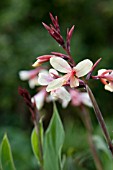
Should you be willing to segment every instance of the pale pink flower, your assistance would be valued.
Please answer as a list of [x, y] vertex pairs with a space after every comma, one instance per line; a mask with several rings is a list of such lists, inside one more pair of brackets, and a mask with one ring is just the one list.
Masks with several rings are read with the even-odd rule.
[[71, 67], [68, 63], [68, 62], [63, 59], [59, 57], [52, 57], [50, 60], [50, 64], [51, 64], [53, 68], [62, 73], [66, 73], [65, 75], [56, 79], [55, 79], [49, 83], [46, 90], [48, 91], [46, 92], [52, 91], [50, 90], [55, 90], [64, 85], [69, 84], [71, 88], [79, 86], [79, 77], [82, 77], [88, 73], [91, 69], [93, 65], [93, 63], [88, 59], [86, 59], [78, 63], [75, 67], [71, 68]]
[[20, 79], [24, 81], [28, 80], [28, 85], [29, 83], [30, 88], [34, 88], [35, 86], [39, 85], [38, 82], [38, 76], [37, 76], [39, 72], [40, 70], [40, 72], [44, 72], [46, 70], [44, 69], [43, 69], [39, 67], [39, 68], [32, 70], [25, 70], [19, 71], [19, 75]]
[[34, 88], [37, 84], [38, 86], [38, 82], [37, 71], [35, 70], [29, 70], [31, 71], [21, 70], [23, 71], [19, 71], [19, 75], [20, 79], [24, 81], [27, 80], [28, 80], [28, 85], [29, 83], [30, 88]]
[[36, 103], [36, 108], [37, 106], [38, 110], [41, 110], [44, 104], [44, 103], [47, 93], [45, 89], [45, 88], [41, 90], [35, 95], [31, 98], [32, 103]]
[[70, 89], [70, 92], [69, 90], [71, 97], [71, 101], [72, 105], [77, 106], [81, 106], [79, 105], [83, 104], [87, 106], [92, 107], [92, 104], [88, 94], [86, 93], [88, 92], [81, 92], [77, 90]]
[[63, 108], [66, 108], [69, 103], [71, 99], [71, 97], [69, 93], [64, 87], [61, 87], [55, 90], [51, 91], [50, 95], [52, 96], [47, 99], [50, 100], [54, 100], [52, 101], [59, 100], [61, 103]]
[[[60, 88], [53, 90], [52, 89], [50, 95], [47, 100], [47, 101], [51, 101], [58, 100], [60, 99], [63, 107], [66, 107], [70, 101], [71, 99], [69, 92], [63, 87], [60, 87]], [[39, 73], [38, 82], [40, 85], [46, 86], [54, 80], [57, 80], [54, 78], [59, 77], [58, 72], [56, 70], [52, 69], [51, 68], [47, 74], [47, 72], [45, 73]]]
[[111, 92], [113, 92], [113, 70], [100, 69], [99, 71], [98, 69], [98, 76], [97, 76], [105, 86], [104, 85], [105, 90], [107, 90]]

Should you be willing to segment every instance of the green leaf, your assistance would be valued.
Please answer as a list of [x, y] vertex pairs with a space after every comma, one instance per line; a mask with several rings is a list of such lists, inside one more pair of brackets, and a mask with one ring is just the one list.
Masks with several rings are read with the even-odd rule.
[[[36, 127], [34, 127], [34, 128], [31, 135], [31, 143], [33, 151], [34, 154], [37, 160], [39, 165], [42, 164], [42, 160], [43, 162], [42, 158], [41, 154], [42, 154], [43, 138], [43, 129], [42, 120], [40, 120], [39, 123], [40, 124], [36, 126], [40, 126], [38, 128], [40, 134], [36, 134], [39, 132], [36, 132]], [[40, 142], [39, 139], [39, 135], [40, 137]], [[40, 147], [40, 143], [41, 141], [41, 145]]]
[[61, 121], [57, 110], [55, 104], [54, 106], [54, 112], [48, 128], [45, 134], [44, 143], [44, 170], [60, 170], [62, 169], [61, 164], [61, 151], [64, 140], [64, 134], [65, 136], [63, 126]]
[[5, 134], [2, 141], [1, 145], [0, 152], [1, 165], [3, 170], [15, 170], [15, 168], [12, 155], [10, 144], [8, 140], [7, 135]]
[[109, 150], [108, 149], [108, 148], [105, 142], [102, 137], [95, 135], [93, 137], [94, 143], [95, 141], [96, 147], [100, 150], [102, 150], [105, 154], [106, 152], [106, 156], [107, 155], [109, 159], [112, 159], [112, 156]]

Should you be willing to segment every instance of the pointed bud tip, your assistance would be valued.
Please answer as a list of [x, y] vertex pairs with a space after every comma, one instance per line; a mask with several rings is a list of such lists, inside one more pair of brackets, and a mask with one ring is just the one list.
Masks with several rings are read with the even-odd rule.
[[33, 64], [32, 65], [33, 67], [37, 67], [41, 65], [38, 60]]
[[53, 16], [51, 12], [48, 13], [50, 14], [48, 15]]

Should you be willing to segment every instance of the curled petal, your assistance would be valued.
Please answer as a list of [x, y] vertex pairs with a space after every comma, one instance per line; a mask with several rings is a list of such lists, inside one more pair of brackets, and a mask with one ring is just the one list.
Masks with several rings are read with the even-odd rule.
[[98, 75], [102, 75], [102, 73], [103, 73], [107, 70], [105, 69], [102, 69], [98, 70]]
[[47, 85], [54, 79], [47, 73], [39, 73], [38, 82], [40, 85]]
[[49, 92], [53, 90], [55, 90], [61, 87], [64, 83], [63, 79], [62, 78], [58, 78], [56, 79], [55, 79], [51, 82], [49, 84], [46, 89], [47, 92]]
[[59, 75], [57, 71], [54, 69], [50, 69], [49, 72], [51, 76], [56, 75], [58, 76]]
[[113, 92], [113, 83], [110, 83], [105, 85], [105, 90], [107, 90], [111, 92]]
[[63, 59], [59, 57], [53, 57], [50, 59], [50, 63], [53, 67], [54, 68], [58, 71], [62, 73], [67, 73], [72, 70], [70, 66], [67, 61], [66, 61]]
[[71, 88], [79, 86], [79, 81], [75, 76], [71, 76], [70, 79], [70, 86]]
[[90, 59], [86, 59], [82, 61], [77, 64], [74, 68], [75, 72], [76, 70], [76, 75], [77, 77], [81, 77], [85, 75], [89, 72], [90, 72], [91, 69], [93, 65], [92, 61], [88, 60]]

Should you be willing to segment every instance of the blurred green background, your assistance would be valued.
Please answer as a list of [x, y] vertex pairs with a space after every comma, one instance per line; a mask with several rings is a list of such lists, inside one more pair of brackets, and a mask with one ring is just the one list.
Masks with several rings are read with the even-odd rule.
[[[27, 82], [23, 82], [19, 80], [18, 71], [25, 69], [32, 69], [31, 66], [37, 57], [41, 55], [48, 54], [52, 51], [63, 52], [56, 42], [52, 39], [44, 28], [41, 23], [42, 21], [48, 24], [50, 23], [49, 12], [52, 12], [53, 14], [58, 16], [63, 37], [66, 37], [66, 28], [75, 25], [75, 29], [71, 43], [71, 52], [77, 63], [78, 62], [83, 59], [88, 58], [95, 62], [98, 58], [102, 57], [102, 60], [98, 66], [98, 69], [103, 68], [109, 68], [113, 69], [113, 0], [56, 0], [58, 1], [52, 0], [47, 1], [45, 0], [5, 0], [0, 2], [0, 141], [2, 138], [4, 132], [7, 132], [12, 146], [15, 163], [17, 167], [17, 170], [28, 170], [35, 169], [37, 165], [30, 146], [30, 133], [33, 126], [32, 125], [30, 114], [27, 108], [18, 94], [18, 85], [26, 88], [30, 91], [32, 95], [35, 94], [35, 90], [31, 91], [28, 86]], [[80, 153], [84, 159], [81, 164], [75, 166], [79, 169], [88, 169], [92, 170], [95, 169], [93, 161], [88, 147], [87, 140], [86, 131], [77, 113], [79, 113], [79, 109], [69, 107], [63, 111], [60, 105], [58, 105], [61, 116], [65, 125], [66, 135], [66, 141], [64, 145], [64, 151], [69, 157], [67, 163], [67, 170], [73, 170], [71, 154], [75, 154]], [[91, 79], [89, 83], [106, 120], [109, 131], [113, 139], [112, 129], [113, 131], [113, 108], [112, 110], [113, 102], [113, 94], [104, 90], [103, 85], [98, 81], [93, 81]], [[102, 136], [102, 133], [95, 117], [93, 110], [91, 108], [90, 112], [94, 128], [94, 133]], [[45, 111], [49, 108], [51, 113], [51, 106], [45, 105]], [[49, 114], [47, 112], [46, 119], [48, 120]], [[110, 163], [106, 161], [106, 166]], [[94, 73], [97, 74], [97, 68]], [[72, 135], [71, 139], [68, 135]]]

